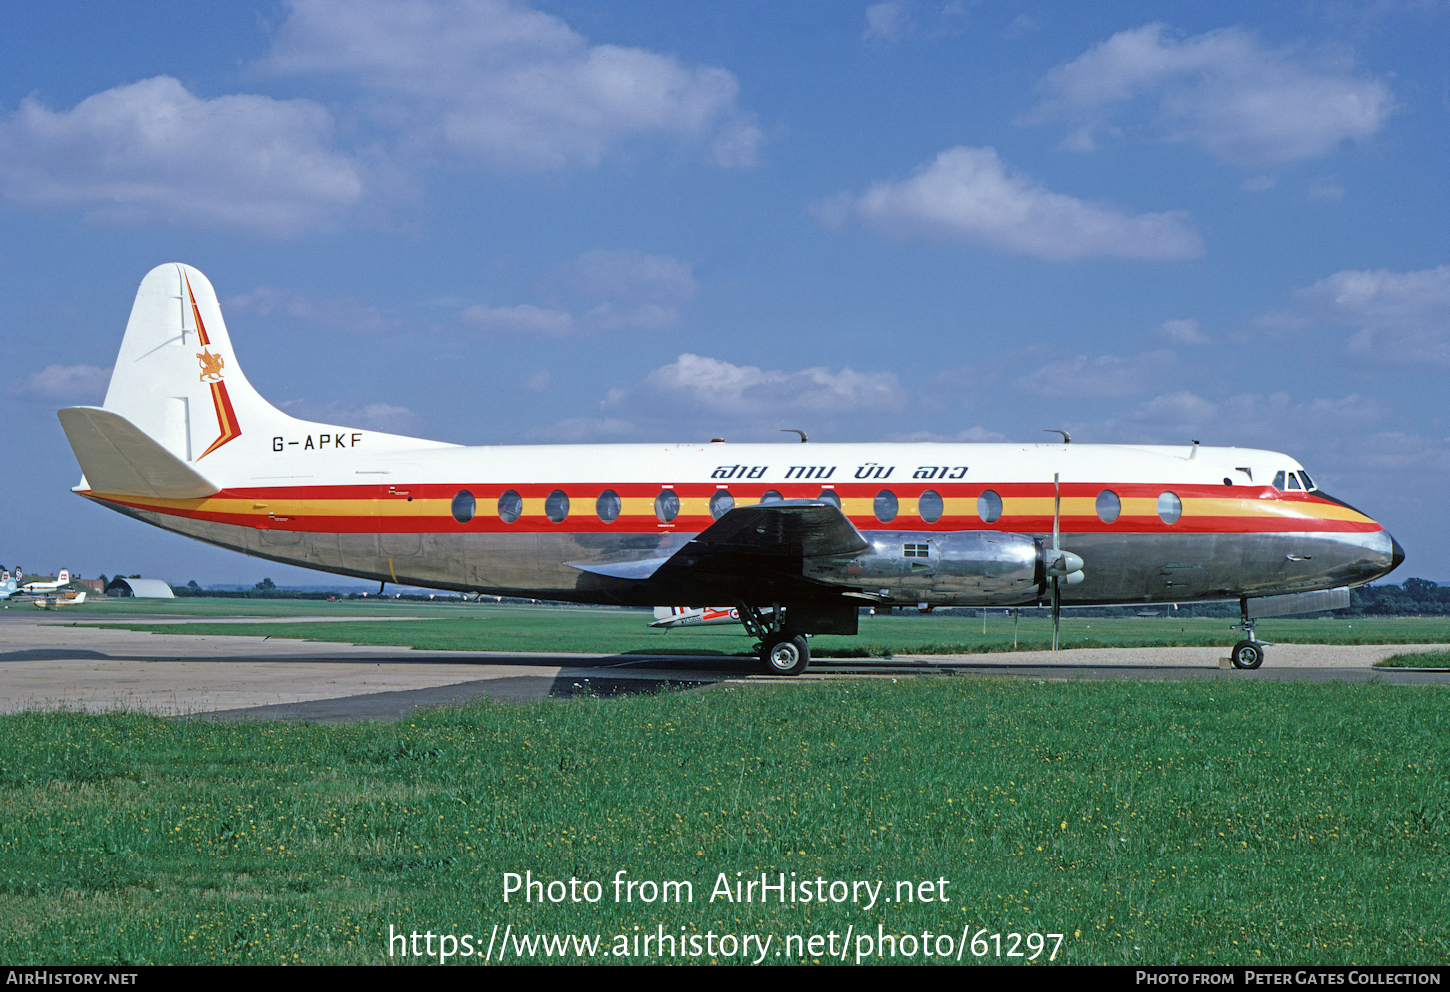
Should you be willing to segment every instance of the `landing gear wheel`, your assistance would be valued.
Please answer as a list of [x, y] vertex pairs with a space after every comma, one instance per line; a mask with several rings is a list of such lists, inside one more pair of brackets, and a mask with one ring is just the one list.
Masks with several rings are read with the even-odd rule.
[[805, 670], [809, 662], [809, 651], [806, 638], [801, 635], [774, 634], [767, 638], [760, 653], [764, 672], [769, 675], [782, 676], [797, 676]]
[[1238, 669], [1252, 670], [1259, 668], [1264, 659], [1263, 644], [1250, 640], [1245, 640], [1237, 643], [1232, 650], [1231, 659], [1233, 666]]

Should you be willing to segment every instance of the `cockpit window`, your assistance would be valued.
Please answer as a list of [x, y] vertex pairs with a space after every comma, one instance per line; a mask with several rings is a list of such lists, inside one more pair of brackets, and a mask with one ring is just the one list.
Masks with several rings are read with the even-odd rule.
[[1288, 473], [1287, 484], [1287, 488], [1290, 490], [1300, 490], [1301, 486], [1296, 473], [1292, 471]]
[[1282, 491], [1285, 487], [1285, 471], [1281, 470], [1275, 474], [1275, 476], [1272, 483], [1274, 488]]
[[1298, 474], [1303, 481], [1305, 490], [1314, 490], [1316, 487], [1311, 478], [1306, 474], [1308, 473], [1301, 470]]

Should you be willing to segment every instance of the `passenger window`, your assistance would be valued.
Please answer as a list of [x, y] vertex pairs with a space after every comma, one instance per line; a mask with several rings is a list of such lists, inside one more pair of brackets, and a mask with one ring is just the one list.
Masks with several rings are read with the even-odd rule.
[[760, 500], [761, 504], [779, 502], [783, 500], [782, 494], [778, 491], [773, 490], [769, 490], [763, 494]]
[[838, 509], [842, 508], [839, 496], [832, 490], [823, 490], [817, 498], [820, 501], [830, 503]]
[[679, 498], [673, 490], [663, 490], [655, 499], [654, 504], [655, 512], [659, 521], [667, 523], [672, 522], [679, 514]]
[[1166, 524], [1173, 524], [1180, 518], [1182, 511], [1182, 506], [1180, 498], [1172, 492], [1165, 492], [1160, 494], [1157, 501], [1157, 510], [1161, 520]]
[[1280, 490], [1285, 489], [1285, 471], [1281, 470], [1275, 476], [1272, 483], [1274, 488]]
[[735, 503], [733, 496], [726, 490], [717, 490], [711, 498], [709, 504], [709, 508], [713, 519], [718, 519], [734, 507]]
[[873, 502], [873, 507], [875, 515], [880, 522], [887, 522], [894, 520], [898, 512], [898, 500], [894, 493], [888, 490], [883, 490], [876, 495]]
[[1097, 497], [1095, 506], [1097, 515], [1102, 522], [1110, 524], [1117, 520], [1121, 512], [1121, 501], [1117, 494], [1110, 490], [1103, 490]]
[[923, 521], [930, 523], [936, 523], [944, 513], [944, 503], [942, 497], [936, 492], [932, 490], [927, 490], [918, 497], [918, 512]]
[[545, 500], [545, 515], [552, 522], [558, 523], [562, 522], [568, 517], [570, 502], [566, 494], [561, 490], [555, 490]]
[[515, 490], [509, 490], [500, 496], [498, 502], [498, 515], [506, 523], [514, 523], [520, 518], [522, 511], [522, 498]]
[[473, 517], [476, 511], [476, 500], [471, 492], [464, 490], [456, 494], [452, 501], [452, 514], [455, 520], [461, 524], [468, 523]]
[[617, 519], [621, 512], [622, 506], [622, 501], [616, 492], [612, 490], [606, 490], [596, 499], [596, 512], [600, 520], [606, 522], [612, 522]]
[[986, 490], [977, 499], [977, 510], [979, 517], [983, 522], [990, 523], [996, 522], [1001, 516], [1003, 511], [1003, 506], [1001, 498], [995, 491]]

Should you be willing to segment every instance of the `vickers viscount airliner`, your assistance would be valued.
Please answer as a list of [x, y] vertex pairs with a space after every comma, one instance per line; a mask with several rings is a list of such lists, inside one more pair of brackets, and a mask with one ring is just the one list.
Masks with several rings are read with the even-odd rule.
[[854, 634], [862, 606], [1010, 606], [1047, 603], [1072, 606], [1239, 601], [1245, 635], [1233, 649], [1234, 665], [1255, 669], [1264, 657], [1253, 624], [1261, 617], [1346, 607], [1349, 588], [1384, 576], [1404, 558], [1401, 548], [1376, 520], [1320, 491], [1299, 462], [1279, 452], [1227, 447], [1070, 444], [760, 444], [704, 443], [516, 446], [463, 446], [294, 419], [273, 407], [252, 388], [238, 366], [213, 287], [194, 267], [168, 263], [149, 272], [140, 286], [103, 405], [66, 408], [58, 414], [84, 475], [75, 492], [147, 523], [262, 558], [356, 577], [466, 592], [617, 605], [731, 604], [758, 640], [766, 673], [796, 675], [809, 663], [807, 634]]

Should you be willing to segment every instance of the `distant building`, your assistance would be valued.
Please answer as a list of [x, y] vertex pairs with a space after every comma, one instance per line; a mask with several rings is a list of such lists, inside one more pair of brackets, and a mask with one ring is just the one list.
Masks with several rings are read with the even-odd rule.
[[152, 579], [117, 577], [106, 586], [105, 595], [115, 597], [156, 598], [176, 598], [169, 584], [161, 580]]

